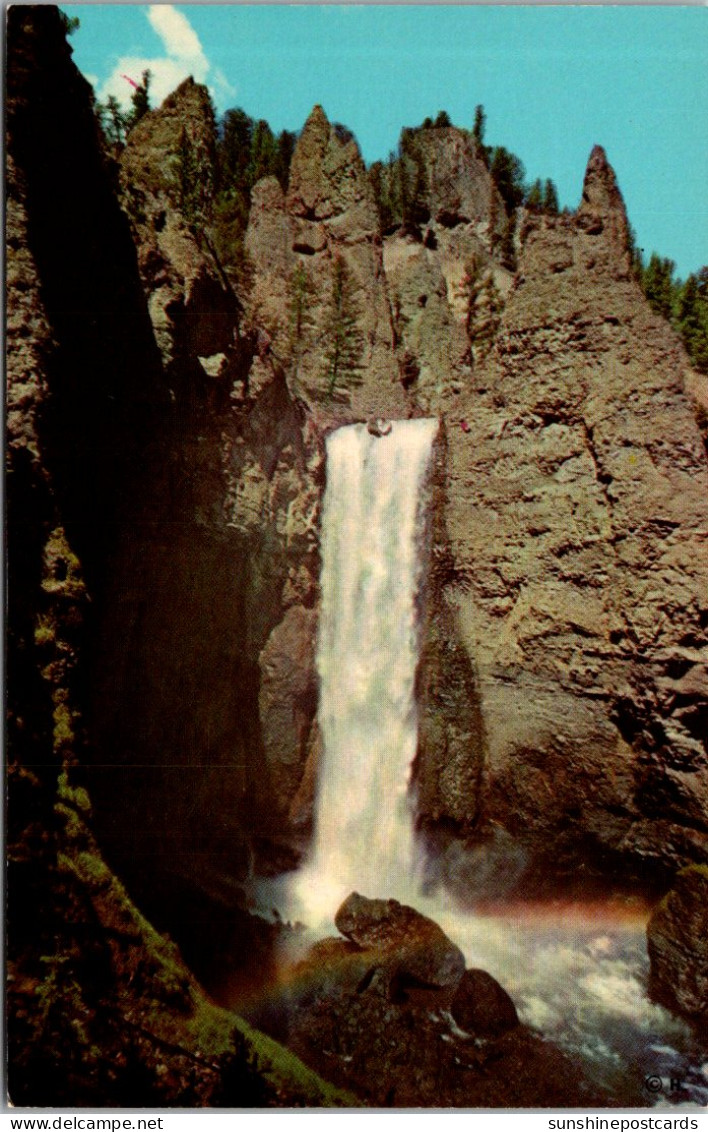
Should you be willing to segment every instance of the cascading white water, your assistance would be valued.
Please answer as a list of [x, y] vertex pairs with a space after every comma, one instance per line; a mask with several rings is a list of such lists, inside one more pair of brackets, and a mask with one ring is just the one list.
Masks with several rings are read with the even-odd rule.
[[345, 426], [330, 435], [327, 442], [327, 477], [322, 526], [322, 595], [318, 663], [321, 688], [319, 714], [323, 753], [319, 774], [314, 843], [308, 863], [295, 880], [295, 889], [309, 913], [329, 920], [339, 903], [354, 887], [369, 896], [390, 897], [410, 893], [415, 863], [415, 847], [408, 791], [410, 768], [416, 753], [417, 724], [414, 692], [419, 643], [417, 604], [425, 522], [420, 499], [438, 426], [437, 420], [420, 419], [393, 423], [387, 436], [373, 436], [364, 425]]

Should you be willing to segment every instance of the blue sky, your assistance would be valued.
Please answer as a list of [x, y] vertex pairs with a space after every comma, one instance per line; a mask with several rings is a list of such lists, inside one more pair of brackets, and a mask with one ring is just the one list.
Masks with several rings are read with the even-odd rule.
[[505, 145], [523, 159], [528, 179], [553, 177], [563, 205], [578, 206], [586, 162], [594, 143], [603, 145], [616, 172], [640, 246], [674, 259], [682, 277], [708, 262], [708, 7], [678, 6], [571, 7], [451, 5], [181, 5], [84, 4], [61, 6], [82, 23], [71, 40], [75, 61], [103, 99], [109, 92], [128, 102], [132, 88], [123, 75], [137, 80], [146, 66], [153, 72], [156, 101], [162, 98], [188, 74], [209, 86], [218, 112], [240, 105], [252, 116], [266, 118], [274, 129], [300, 130], [314, 103], [321, 103], [329, 117], [353, 129], [367, 163], [386, 156], [397, 144], [400, 128], [446, 109], [456, 125], [472, 127], [475, 105], [483, 103], [487, 116], [486, 142]]

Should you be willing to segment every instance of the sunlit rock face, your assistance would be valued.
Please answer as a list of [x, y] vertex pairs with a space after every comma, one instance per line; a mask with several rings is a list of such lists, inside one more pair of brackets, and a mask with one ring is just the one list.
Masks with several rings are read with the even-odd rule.
[[287, 193], [283, 195], [271, 177], [255, 186], [246, 246], [256, 272], [249, 307], [267, 331], [277, 356], [287, 360], [292, 388], [318, 419], [340, 421], [365, 419], [373, 413], [406, 418], [412, 407], [401, 385], [390, 312], [383, 273], [379, 221], [375, 199], [355, 140], [330, 124], [321, 107], [314, 107], [298, 140], [292, 159]]
[[629, 270], [626, 217], [614, 176], [601, 149], [591, 155], [580, 210], [573, 216], [527, 218], [517, 270], [491, 354], [459, 398], [457, 422], [449, 421], [445, 519], [452, 555], [445, 595], [475, 672], [486, 746], [475, 822], [499, 823], [557, 870], [582, 860], [601, 870], [626, 869], [649, 880], [655, 867], [706, 859], [708, 775], [705, 744], [707, 583], [706, 528], [707, 457], [683, 383], [688, 361], [668, 326], [651, 312]]

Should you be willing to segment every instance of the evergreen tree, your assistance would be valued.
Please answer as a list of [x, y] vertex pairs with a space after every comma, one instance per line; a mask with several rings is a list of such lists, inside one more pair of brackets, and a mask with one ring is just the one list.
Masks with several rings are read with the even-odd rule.
[[290, 316], [291, 338], [295, 348], [303, 337], [306, 329], [310, 323], [309, 313], [311, 307], [313, 291], [307, 273], [302, 263], [298, 263], [291, 277], [290, 286]]
[[633, 227], [629, 224], [628, 231], [628, 247], [630, 258], [632, 274], [637, 281], [642, 285], [644, 267], [643, 263], [642, 250], [638, 247], [636, 233]]
[[297, 135], [284, 129], [276, 138], [266, 120], [255, 121], [242, 108], [233, 108], [226, 111], [219, 124], [216, 146], [216, 193], [212, 209], [212, 236], [218, 256], [233, 283], [241, 290], [250, 286], [252, 274], [244, 244], [250, 209], [251, 191], [256, 182], [265, 176], [276, 176], [283, 189], [287, 189], [290, 165]]
[[69, 17], [64, 11], [59, 10], [60, 21], [65, 34], [68, 37], [74, 34], [80, 27], [80, 19], [77, 17]]
[[356, 314], [349, 273], [341, 256], [334, 258], [330, 303], [324, 329], [324, 340], [327, 344], [326, 354], [327, 366], [327, 388], [328, 396], [333, 396], [338, 385], [345, 380], [351, 381], [357, 379], [360, 362], [361, 341], [356, 321]]
[[633, 256], [633, 262], [639, 264], [639, 281], [649, 302], [654, 310], [668, 320], [681, 337], [692, 364], [701, 372], [708, 373], [708, 267], [702, 267], [697, 273], [689, 275], [685, 282], [674, 279], [675, 263], [670, 259], [652, 253], [647, 266], [643, 267], [640, 253], [636, 248], [636, 243], [631, 241], [630, 246]]
[[544, 211], [552, 215], [558, 215], [559, 211], [559, 201], [556, 187], [552, 179], [546, 179], [543, 192], [543, 207]]
[[386, 234], [395, 224], [394, 212], [391, 198], [390, 185], [391, 159], [386, 167], [382, 161], [376, 162], [369, 168], [369, 177], [379, 212], [381, 235]]
[[675, 267], [674, 261], [661, 257], [656, 253], [652, 253], [649, 263], [643, 274], [643, 287], [645, 294], [653, 309], [667, 320], [671, 320], [673, 308], [674, 292], [673, 274]]
[[506, 206], [507, 214], [511, 213], [522, 204], [525, 194], [523, 182], [525, 173], [523, 164], [519, 158], [504, 147], [500, 146], [493, 149], [490, 171], [499, 192]]
[[677, 327], [682, 337], [684, 344], [694, 366], [703, 373], [708, 373], [708, 267], [704, 267], [696, 274], [690, 274], [681, 288], [677, 305]]
[[290, 166], [297, 138], [296, 133], [284, 130], [278, 135], [277, 144], [277, 151], [275, 160], [274, 173], [281, 185], [284, 191], [287, 189]]
[[355, 136], [350, 128], [338, 122], [334, 122], [332, 125], [332, 131], [339, 141], [343, 144], [347, 144], [353, 140], [355, 140]]
[[475, 116], [473, 130], [473, 136], [479, 148], [484, 148], [484, 138], [486, 123], [486, 115], [482, 104], [478, 104], [475, 109]]
[[434, 122], [434, 127], [438, 128], [451, 127], [452, 123], [448, 113], [442, 109], [438, 114]]
[[191, 138], [187, 130], [183, 127], [180, 134], [177, 169], [177, 184], [180, 208], [187, 222], [198, 234], [212, 219], [214, 196], [215, 167], [216, 163], [214, 148], [200, 138], [196, 141]]
[[132, 129], [143, 116], [150, 110], [149, 91], [152, 76], [150, 70], [146, 69], [143, 73], [141, 83], [135, 88], [131, 97], [132, 111], [129, 117], [129, 129]]
[[532, 185], [527, 194], [526, 201], [526, 207], [531, 211], [536, 212], [540, 211], [543, 206], [543, 191], [541, 181], [539, 177]]
[[246, 171], [249, 165], [254, 121], [240, 108], [227, 110], [221, 121], [217, 141], [218, 179], [220, 191], [236, 194], [246, 184]]
[[143, 73], [141, 83], [136, 86], [131, 97], [131, 108], [128, 112], [122, 110], [117, 100], [113, 95], [109, 95], [105, 104], [100, 102], [96, 103], [96, 114], [107, 143], [114, 150], [122, 149], [128, 134], [138, 122], [150, 110], [149, 91], [151, 80], [151, 73], [147, 68]]
[[516, 218], [513, 212], [508, 218], [506, 224], [499, 246], [501, 263], [510, 270], [515, 270], [516, 266], [515, 230]]
[[398, 155], [393, 164], [391, 180], [392, 185], [391, 202], [394, 215], [404, 230], [414, 233], [418, 224], [429, 217], [426, 202], [426, 178], [423, 160], [418, 143], [418, 130], [404, 128], [401, 132]]
[[272, 175], [277, 165], [278, 148], [275, 138], [267, 121], [262, 119], [257, 122], [253, 131], [247, 175], [250, 188], [264, 177]]
[[105, 104], [96, 103], [96, 111], [99, 122], [107, 142], [114, 149], [119, 149], [124, 145], [128, 127], [128, 117], [121, 109], [117, 100], [113, 95], [109, 95]]

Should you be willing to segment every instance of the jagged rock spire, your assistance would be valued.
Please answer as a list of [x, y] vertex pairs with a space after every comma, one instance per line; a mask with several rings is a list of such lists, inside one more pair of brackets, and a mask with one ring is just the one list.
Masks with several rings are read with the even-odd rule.
[[617, 256], [627, 258], [629, 250], [629, 227], [624, 201], [618, 186], [615, 173], [607, 158], [605, 151], [601, 146], [595, 145], [590, 155], [586, 170], [581, 203], [577, 213], [577, 218], [580, 226], [593, 233], [604, 233], [607, 241]]
[[379, 226], [373, 194], [356, 141], [352, 138], [341, 138], [329, 121], [321, 106], [316, 105], [310, 114], [296, 145], [291, 164], [288, 197], [288, 208], [292, 215], [309, 220], [328, 220], [356, 208], [355, 226], [361, 235], [375, 232]]

